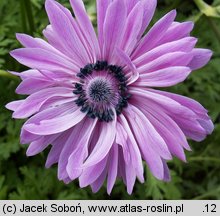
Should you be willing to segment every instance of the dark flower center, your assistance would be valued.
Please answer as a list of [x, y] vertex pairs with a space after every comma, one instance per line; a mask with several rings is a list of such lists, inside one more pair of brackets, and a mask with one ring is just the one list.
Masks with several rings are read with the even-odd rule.
[[85, 113], [91, 118], [97, 118], [101, 121], [109, 122], [113, 120], [115, 112], [119, 115], [121, 114], [123, 109], [128, 106], [128, 100], [131, 96], [128, 92], [127, 83], [127, 79], [124, 73], [122, 68], [116, 65], [110, 65], [105, 61], [98, 61], [94, 64], [89, 64], [84, 67], [80, 69], [80, 71], [77, 75], [79, 78], [79, 82], [75, 83], [75, 87], [73, 93], [78, 95], [78, 99], [74, 102], [80, 107], [81, 107], [81, 111]]
[[109, 102], [113, 94], [111, 87], [108, 82], [105, 82], [105, 80], [99, 79], [97, 79], [90, 85], [88, 90], [89, 94], [89, 96], [92, 100], [93, 101], [98, 103], [99, 102]]

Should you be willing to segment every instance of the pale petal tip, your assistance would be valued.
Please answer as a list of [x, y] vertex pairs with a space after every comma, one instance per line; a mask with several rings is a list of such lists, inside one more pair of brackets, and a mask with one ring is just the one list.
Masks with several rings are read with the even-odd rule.
[[177, 15], [177, 11], [178, 10], [174, 9], [172, 10], [168, 13], [168, 14], [175, 18]]
[[27, 34], [21, 33], [17, 33], [15, 34], [17, 39], [18, 40], [19, 40], [24, 36]]
[[11, 102], [7, 104], [6, 103], [5, 108], [11, 111], [14, 111], [11, 106], [12, 104], [12, 102]]
[[26, 152], [26, 155], [27, 157], [31, 157], [35, 155], [34, 152], [33, 152], [28, 148]]

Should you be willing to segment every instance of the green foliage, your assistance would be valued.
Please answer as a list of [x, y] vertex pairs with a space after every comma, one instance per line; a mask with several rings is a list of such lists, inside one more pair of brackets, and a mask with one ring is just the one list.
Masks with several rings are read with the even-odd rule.
[[[191, 74], [187, 81], [167, 90], [194, 98], [204, 105], [209, 111], [212, 118], [215, 123], [215, 129], [214, 133], [201, 143], [190, 142], [193, 150], [187, 154], [188, 163], [185, 164], [176, 159], [168, 163], [172, 173], [172, 181], [167, 183], [156, 180], [146, 168], [146, 183], [142, 184], [136, 183], [133, 195], [129, 196], [122, 181], [117, 181], [111, 196], [106, 195], [106, 185], [96, 194], [92, 193], [90, 188], [83, 189], [79, 189], [78, 182], [76, 181], [67, 185], [57, 180], [57, 166], [47, 169], [44, 168], [47, 152], [38, 155], [34, 157], [28, 158], [25, 156], [26, 146], [19, 145], [19, 135], [21, 126], [23, 122], [15, 120], [11, 118], [11, 113], [4, 108], [6, 103], [21, 98], [13, 92], [20, 81], [5, 71], [10, 70], [21, 71], [26, 69], [17, 63], [8, 54], [11, 50], [20, 46], [15, 37], [15, 32], [23, 32], [28, 33], [37, 37], [42, 37], [42, 31], [48, 23], [48, 20], [44, 8], [44, 0], [20, 0], [16, 1], [12, 0], [0, 0], [0, 90], [1, 94], [0, 101], [0, 199], [220, 199], [220, 128], [220, 69], [219, 65], [220, 59], [220, 21], [219, 16], [220, 0], [194, 1], [188, 0], [184, 1], [178, 0], [158, 0], [158, 8], [153, 23], [168, 11], [174, 8], [178, 10], [178, 21], [192, 20], [196, 21], [195, 28], [192, 34], [199, 39], [198, 46], [214, 50], [214, 55], [210, 63], [202, 69]], [[94, 24], [96, 24], [95, 0], [85, 0], [86, 7]], [[69, 0], [60, 0], [61, 3], [70, 8]]]

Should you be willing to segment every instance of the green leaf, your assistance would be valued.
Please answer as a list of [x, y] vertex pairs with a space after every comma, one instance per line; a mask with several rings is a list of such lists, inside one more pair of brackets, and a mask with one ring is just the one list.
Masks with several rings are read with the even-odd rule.
[[7, 186], [4, 185], [5, 179], [5, 177], [4, 176], [0, 176], [0, 200], [6, 199], [7, 193]]

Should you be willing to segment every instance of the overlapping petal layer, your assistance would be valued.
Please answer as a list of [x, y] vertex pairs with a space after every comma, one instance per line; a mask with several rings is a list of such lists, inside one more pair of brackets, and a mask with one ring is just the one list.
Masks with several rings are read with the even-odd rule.
[[[17, 38], [25, 48], [15, 50], [10, 53], [18, 61], [32, 69], [21, 73], [11, 72], [23, 80], [16, 90], [18, 94], [24, 94], [29, 95], [26, 99], [9, 103], [6, 107], [13, 111], [13, 118], [29, 118], [22, 128], [21, 135], [21, 143], [30, 143], [27, 153], [28, 156], [32, 156], [42, 151], [51, 144], [51, 148], [46, 163], [47, 168], [58, 162], [58, 178], [66, 183], [79, 178], [80, 187], [91, 186], [93, 192], [97, 192], [107, 178], [107, 191], [110, 195], [117, 178], [122, 178], [127, 187], [128, 194], [132, 193], [136, 178], [142, 183], [144, 180], [142, 160], [146, 162], [148, 167], [156, 178], [166, 181], [170, 180], [169, 170], [166, 162], [175, 156], [183, 161], [187, 161], [183, 150], [190, 150], [187, 138], [200, 141], [213, 131], [214, 127], [205, 109], [197, 102], [189, 98], [166, 92], [152, 89], [151, 87], [166, 87], [175, 85], [185, 80], [192, 71], [200, 68], [207, 64], [212, 54], [211, 50], [194, 48], [198, 39], [189, 36], [193, 26], [193, 22], [175, 23], [176, 11], [171, 11], [162, 18], [143, 36], [144, 32], [150, 23], [156, 7], [156, 0], [97, 0], [97, 12], [98, 38], [87, 14], [82, 0], [70, 0], [74, 15], [67, 9], [54, 0], [46, 0], [46, 9], [50, 23], [43, 32], [48, 42], [22, 34], [17, 34]], [[123, 70], [127, 79], [127, 85], [128, 91], [132, 96], [127, 106], [120, 115], [116, 114], [116, 109], [112, 104], [114, 119], [110, 122], [101, 122], [98, 118], [92, 119], [82, 112], [75, 102], [77, 96], [73, 94], [74, 84], [80, 79], [77, 75], [84, 66], [90, 64], [95, 64], [97, 60], [120, 66]], [[108, 75], [104, 78], [113, 82]]]

